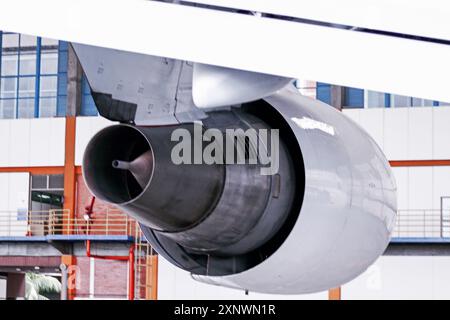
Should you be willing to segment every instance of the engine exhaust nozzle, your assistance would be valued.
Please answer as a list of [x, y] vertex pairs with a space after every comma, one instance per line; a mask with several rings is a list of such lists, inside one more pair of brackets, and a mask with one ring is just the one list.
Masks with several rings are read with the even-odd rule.
[[[95, 196], [123, 209], [140, 222], [157, 230], [168, 232], [183, 230], [195, 224], [208, 214], [219, 198], [223, 187], [224, 169], [222, 165], [193, 165], [175, 164], [171, 158], [171, 151], [177, 142], [171, 141], [171, 132], [181, 126], [147, 127], [140, 127], [122, 124], [108, 127], [98, 132], [91, 140], [86, 148], [83, 160], [83, 175], [88, 187]], [[193, 126], [185, 125], [187, 130], [193, 130]]]

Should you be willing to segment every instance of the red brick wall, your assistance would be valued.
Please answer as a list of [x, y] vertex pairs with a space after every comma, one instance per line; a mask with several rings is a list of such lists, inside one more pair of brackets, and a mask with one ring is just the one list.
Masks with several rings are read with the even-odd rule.
[[[127, 299], [128, 265], [128, 262], [124, 261], [105, 260], [101, 259], [95, 259], [94, 284], [94, 298]], [[76, 293], [77, 298], [89, 298], [90, 272], [90, 258], [86, 257], [77, 257], [77, 264], [79, 268], [80, 286]]]
[[[94, 298], [128, 299], [128, 288], [127, 284], [128, 280], [128, 261], [122, 261], [106, 260], [100, 259], [95, 259], [94, 268]], [[61, 257], [21, 257], [9, 256], [7, 257], [0, 257], [0, 266], [15, 267], [37, 266], [44, 267], [53, 267], [58, 270], [61, 262]], [[90, 276], [90, 258], [86, 257], [77, 257], [76, 262], [76, 275], [78, 284], [75, 295], [76, 298], [89, 298]]]
[[113, 298], [127, 298], [128, 267], [128, 262], [123, 261], [95, 260], [95, 296], [107, 296]]
[[[128, 274], [128, 262], [122, 261], [95, 259], [94, 298], [113, 298], [126, 299], [128, 294], [127, 290]], [[107, 213], [115, 217], [114, 223], [119, 224], [115, 228], [112, 224], [113, 219], [109, 219], [108, 234], [124, 234], [124, 220], [117, 219], [117, 214], [122, 214], [125, 220], [125, 214], [120, 209], [101, 200], [96, 199], [94, 204], [91, 228], [93, 224], [95, 232], [102, 234], [102, 229], [106, 234], [106, 228], [100, 225], [105, 223]], [[88, 189], [81, 174], [78, 174], [76, 178], [76, 199], [75, 216], [80, 222], [84, 221], [83, 216], [85, 212], [85, 207], [91, 204], [92, 195]], [[80, 286], [76, 293], [78, 298], [89, 298], [90, 270], [90, 258], [86, 257], [77, 257], [77, 264], [79, 268]], [[135, 228], [129, 228], [131, 236], [135, 234]], [[134, 227], [134, 221], [128, 217], [129, 223]], [[78, 231], [83, 234], [85, 230], [82, 229]], [[98, 220], [99, 224], [95, 225]]]
[[61, 257], [57, 256], [48, 257], [44, 256], [40, 257], [34, 256], [0, 256], [0, 266], [9, 267], [32, 267], [36, 266], [43, 267], [52, 267], [59, 268], [61, 261]]
[[76, 297], [81, 298], [87, 298], [89, 297], [89, 293], [90, 271], [90, 258], [86, 257], [77, 257], [77, 264], [78, 268], [76, 276], [77, 278], [78, 276], [79, 286], [76, 291]]

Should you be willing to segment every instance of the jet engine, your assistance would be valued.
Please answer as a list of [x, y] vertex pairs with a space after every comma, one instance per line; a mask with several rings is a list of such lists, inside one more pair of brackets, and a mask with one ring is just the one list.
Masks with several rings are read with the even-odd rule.
[[[338, 286], [358, 276], [382, 254], [388, 244], [396, 213], [396, 186], [388, 163], [380, 149], [368, 134], [344, 115], [326, 104], [300, 95], [296, 89], [284, 88], [263, 99], [224, 108], [204, 110], [206, 117], [192, 122], [154, 126], [127, 124], [113, 125], [98, 132], [87, 145], [83, 161], [83, 174], [88, 187], [95, 196], [119, 207], [138, 220], [147, 239], [159, 254], [176, 266], [191, 273], [195, 279], [212, 284], [265, 293], [292, 294], [315, 292]], [[250, 132], [264, 133], [256, 136]]]

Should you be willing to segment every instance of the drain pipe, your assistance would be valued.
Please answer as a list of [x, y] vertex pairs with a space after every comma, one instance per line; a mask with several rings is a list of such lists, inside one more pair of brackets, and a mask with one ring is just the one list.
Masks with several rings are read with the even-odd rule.
[[68, 278], [67, 267], [64, 263], [60, 264], [61, 276], [61, 292], [60, 296], [61, 300], [67, 300], [68, 282]]
[[86, 256], [92, 258], [107, 260], [124, 261], [129, 261], [129, 273], [128, 300], [134, 300], [135, 290], [135, 275], [134, 271], [135, 263], [135, 253], [134, 255], [135, 247], [133, 243], [129, 249], [129, 256], [105, 256], [95, 255], [91, 254], [91, 241], [87, 239], [86, 244]]

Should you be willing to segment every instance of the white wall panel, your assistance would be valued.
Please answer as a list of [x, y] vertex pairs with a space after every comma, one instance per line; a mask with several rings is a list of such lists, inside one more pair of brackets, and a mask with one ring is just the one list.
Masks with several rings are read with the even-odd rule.
[[12, 225], [15, 226], [10, 229], [10, 236], [25, 236], [27, 232], [27, 214], [29, 207], [29, 173], [9, 173], [10, 177], [9, 182], [10, 193], [9, 194], [9, 210], [12, 214]]
[[30, 157], [29, 166], [60, 166], [64, 165], [64, 155], [65, 133], [65, 118], [40, 118], [38, 119], [30, 119], [30, 141], [29, 139]]
[[33, 163], [37, 166], [43, 166], [48, 165], [51, 146], [50, 145], [50, 134], [49, 130], [51, 127], [51, 118], [44, 118], [42, 119], [38, 119], [38, 121], [30, 121], [30, 135], [29, 140], [30, 160], [29, 164]]
[[76, 133], [75, 156], [75, 164], [77, 165], [81, 165], [83, 153], [90, 138], [91, 137], [90, 122], [88, 117], [78, 117], [76, 123]]
[[408, 168], [402, 167], [393, 167], [392, 170], [396, 181], [397, 187], [397, 206], [399, 210], [404, 210], [409, 209], [409, 190], [408, 186], [409, 176], [409, 172]]
[[432, 167], [408, 167], [409, 173], [408, 191], [409, 193], [409, 209], [430, 209], [432, 206], [432, 188], [433, 184], [432, 177]]
[[0, 229], [0, 236], [9, 236], [10, 234], [9, 222], [11, 218], [10, 215], [11, 215], [9, 207], [10, 195], [10, 173], [0, 173], [0, 222], [1, 220]]
[[360, 124], [372, 137], [377, 143], [383, 151], [384, 146], [383, 145], [384, 136], [383, 127], [383, 115], [384, 109], [380, 108], [376, 108], [372, 109], [365, 109], [361, 111], [360, 118]]
[[450, 107], [438, 107], [433, 109], [433, 121], [434, 119], [433, 128], [433, 159], [450, 159]]
[[9, 173], [9, 187], [10, 191], [9, 196], [9, 210], [13, 210], [24, 209], [28, 210], [29, 202], [29, 184], [30, 180], [29, 177], [29, 173], [22, 172], [18, 173]]
[[432, 159], [433, 153], [433, 143], [432, 139], [433, 127], [433, 107], [426, 107], [424, 108], [408, 108], [409, 112], [408, 139], [408, 159], [417, 159], [421, 160]]
[[384, 110], [384, 114], [383, 123], [384, 137], [383, 150], [387, 158], [391, 160], [401, 160], [408, 159], [408, 126], [409, 112], [408, 108], [397, 108], [395, 109]]
[[440, 200], [442, 196], [446, 196], [450, 197], [450, 167], [446, 166], [437, 166], [433, 168], [433, 200], [431, 209], [440, 209], [441, 205]]
[[[441, 106], [439, 107], [430, 107], [390, 108], [347, 110], [343, 112], [358, 123], [377, 141], [389, 160], [417, 160], [450, 159], [450, 107]], [[383, 116], [379, 116], [382, 112]], [[382, 139], [382, 143], [378, 142]]]
[[30, 119], [16, 119], [11, 121], [11, 126], [10, 135], [11, 143], [9, 151], [10, 153], [9, 166], [28, 166], [30, 162]]
[[[434, 108], [366, 109], [354, 110], [344, 110], [345, 114], [358, 123], [375, 139], [390, 160], [450, 159], [450, 106]], [[3, 151], [0, 155], [0, 167], [29, 166], [59, 166], [64, 164], [64, 150], [65, 118], [56, 118], [46, 119], [38, 119], [0, 120], [0, 147]], [[101, 117], [78, 117], [77, 122], [76, 145], [76, 164], [80, 166], [85, 147], [91, 137], [100, 129], [113, 123]]]
[[9, 162], [10, 152], [10, 147], [11, 143], [10, 132], [11, 121], [9, 120], [0, 120], [0, 151], [1, 149], [0, 156], [0, 166], [3, 167], [8, 166]]
[[2, 151], [0, 158], [0, 167], [44, 166], [64, 166], [65, 118], [39, 118], [37, 119], [24, 119], [0, 120], [0, 147]]
[[244, 291], [209, 285], [193, 280], [188, 272], [182, 270], [172, 265], [160, 256], [158, 267], [158, 299], [166, 300], [169, 299], [191, 299], [196, 300], [221, 299], [225, 300], [234, 299], [284, 299], [328, 299], [328, 292], [322, 292], [314, 294], [300, 295], [272, 295], [249, 292], [246, 296]]
[[0, 213], [9, 210], [9, 194], [10, 190], [9, 185], [9, 174], [7, 173], [0, 173]]
[[0, 229], [0, 236], [25, 236], [27, 231], [27, 223], [26, 214], [29, 208], [29, 173], [0, 173], [0, 222], [1, 220]]
[[66, 124], [65, 118], [52, 118], [50, 124], [50, 135], [48, 138], [50, 146], [50, 151], [49, 156], [48, 165], [55, 166], [59, 166], [64, 165], [65, 155], [65, 122]]

